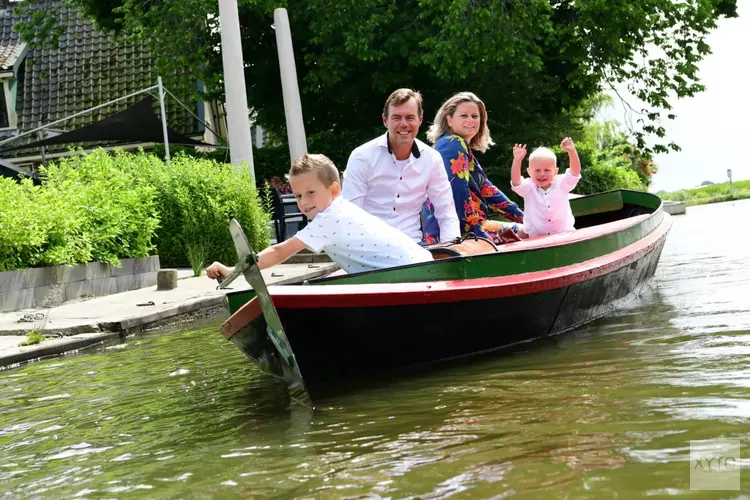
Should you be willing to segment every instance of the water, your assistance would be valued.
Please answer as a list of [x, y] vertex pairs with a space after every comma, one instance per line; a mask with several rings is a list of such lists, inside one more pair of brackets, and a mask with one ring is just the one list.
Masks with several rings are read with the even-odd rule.
[[216, 325], [190, 331], [139, 336], [122, 344], [0, 372], [0, 498], [548, 498], [618, 498], [684, 496], [692, 498], [737, 498], [750, 490], [750, 469], [743, 472], [742, 491], [690, 491], [690, 440], [742, 438], [745, 466], [750, 425], [750, 237], [746, 230], [750, 207], [750, 200], [688, 209], [688, 215], [676, 217], [653, 285], [626, 309], [571, 333], [491, 357], [369, 387], [324, 401], [316, 414], [289, 402], [282, 385], [263, 376], [217, 333]]

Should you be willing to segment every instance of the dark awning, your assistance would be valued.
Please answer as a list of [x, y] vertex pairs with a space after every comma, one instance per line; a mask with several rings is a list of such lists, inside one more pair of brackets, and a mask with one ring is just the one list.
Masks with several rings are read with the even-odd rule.
[[8, 162], [0, 160], [0, 176], [5, 177], [11, 178], [17, 180], [23, 179], [25, 177], [31, 178], [34, 184], [36, 185], [40, 184], [40, 180], [36, 174], [32, 172], [27, 171]]
[[[59, 135], [34, 142], [0, 150], [3, 153], [23, 149], [35, 148], [43, 146], [97, 142], [104, 143], [108, 145], [145, 142], [163, 143], [164, 139], [161, 120], [154, 114], [153, 109], [154, 97], [148, 96], [122, 111], [92, 124]], [[167, 127], [169, 144], [205, 146], [212, 145], [185, 136]]]

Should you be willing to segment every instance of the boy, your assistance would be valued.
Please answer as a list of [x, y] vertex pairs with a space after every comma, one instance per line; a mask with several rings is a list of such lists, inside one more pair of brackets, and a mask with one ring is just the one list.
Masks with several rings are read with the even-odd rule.
[[[346, 200], [341, 195], [340, 176], [335, 166], [326, 156], [318, 154], [306, 154], [295, 161], [289, 173], [289, 181], [300, 211], [312, 221], [292, 238], [261, 251], [258, 255], [258, 268], [264, 269], [283, 262], [306, 247], [316, 253], [325, 251], [335, 263], [348, 273], [360, 272], [389, 267], [429, 261], [433, 260], [432, 255], [404, 233]], [[207, 276], [213, 280], [220, 275], [226, 278], [233, 269], [216, 262], [206, 269]]]
[[574, 217], [568, 199], [568, 194], [576, 185], [580, 178], [581, 167], [579, 158], [572, 139], [568, 137], [561, 141], [561, 148], [569, 154], [570, 168], [562, 175], [557, 175], [556, 156], [551, 150], [541, 147], [535, 150], [529, 157], [528, 178], [524, 179], [521, 175], [521, 164], [526, 154], [526, 145], [516, 144], [513, 149], [513, 162], [511, 170], [511, 189], [524, 198], [524, 224], [522, 237], [530, 237], [560, 233], [574, 230]]

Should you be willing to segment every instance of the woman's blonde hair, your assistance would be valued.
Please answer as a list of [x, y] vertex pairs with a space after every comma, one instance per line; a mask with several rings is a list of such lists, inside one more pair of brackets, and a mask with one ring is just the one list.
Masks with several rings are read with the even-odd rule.
[[494, 144], [491, 138], [489, 129], [487, 123], [487, 115], [484, 102], [471, 92], [460, 92], [447, 100], [443, 103], [437, 113], [433, 123], [428, 130], [427, 134], [427, 138], [433, 145], [442, 136], [447, 133], [452, 133], [448, 123], [447, 118], [454, 115], [458, 106], [467, 102], [473, 102], [478, 106], [480, 115], [480, 125], [477, 133], [470, 142], [469, 147], [480, 152], [485, 152], [488, 148]]

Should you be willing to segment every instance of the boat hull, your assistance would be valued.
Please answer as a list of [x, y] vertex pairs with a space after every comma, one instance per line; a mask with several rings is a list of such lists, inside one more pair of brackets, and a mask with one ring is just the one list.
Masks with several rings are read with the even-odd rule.
[[285, 310], [280, 313], [312, 398], [321, 389], [342, 380], [488, 352], [546, 336], [563, 333], [610, 313], [623, 299], [627, 299], [653, 276], [661, 247], [635, 263], [598, 277], [561, 288], [507, 297], [442, 303], [330, 309]]
[[[659, 214], [658, 222], [646, 236], [616, 251], [562, 267], [520, 274], [475, 279], [433, 282], [282, 287], [270, 290], [312, 399], [335, 391], [341, 381], [488, 352], [546, 336], [563, 333], [607, 314], [624, 301], [633, 297], [654, 275], [671, 222], [669, 215]], [[251, 301], [228, 320], [222, 328], [224, 335], [269, 373], [281, 376], [277, 354], [267, 338], [265, 319]]]

